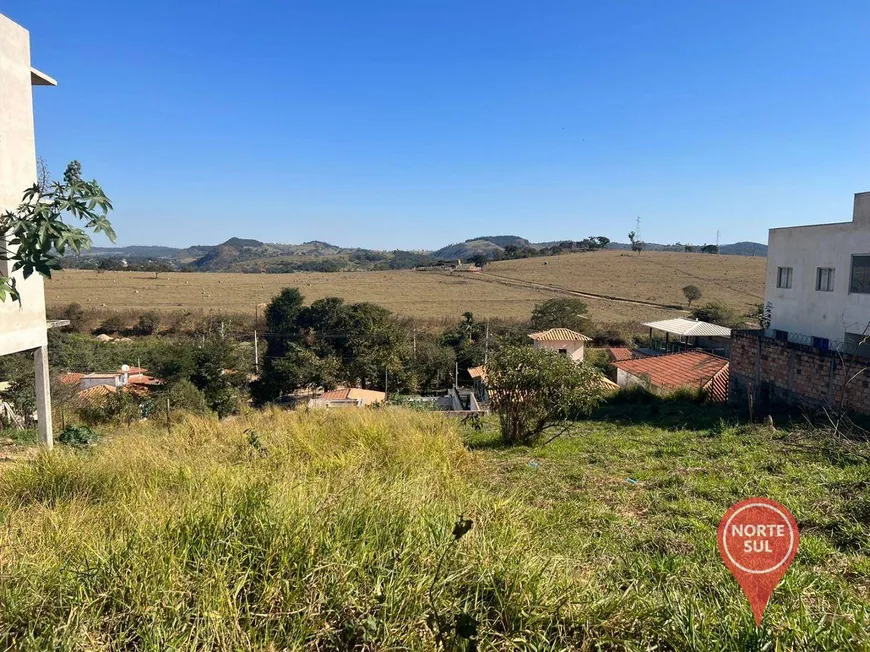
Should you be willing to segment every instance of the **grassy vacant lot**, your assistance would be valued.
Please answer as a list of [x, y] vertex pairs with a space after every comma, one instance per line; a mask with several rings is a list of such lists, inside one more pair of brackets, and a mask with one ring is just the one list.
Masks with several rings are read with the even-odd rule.
[[[9, 468], [0, 478], [0, 645], [10, 649], [435, 649], [427, 619], [435, 611], [444, 621], [464, 612], [477, 620], [481, 649], [860, 650], [870, 647], [866, 628], [870, 622], [870, 466], [865, 457], [811, 440], [798, 445], [789, 434], [722, 423], [714, 407], [634, 406], [630, 424], [617, 411], [578, 425], [574, 434], [541, 449], [500, 449], [492, 421], [479, 432], [460, 433], [458, 423], [437, 415], [397, 410], [256, 414], [225, 423], [190, 419], [168, 434], [154, 426], [136, 426], [81, 454], [61, 450]], [[767, 495], [791, 508], [801, 527], [801, 548], [757, 631], [744, 597], [718, 557], [715, 540], [718, 520], [730, 504], [751, 495]], [[461, 512], [475, 521], [472, 531], [451, 546], [451, 525]]]
[[[207, 310], [253, 313], [255, 304], [268, 301], [284, 287], [297, 286], [309, 301], [328, 296], [339, 296], [351, 301], [372, 301], [399, 314], [422, 319], [454, 319], [466, 311], [473, 311], [476, 316], [527, 319], [534, 305], [554, 296], [566, 296], [566, 290], [671, 305], [684, 305], [681, 288], [689, 283], [699, 285], [706, 300], [718, 299], [741, 310], [762, 301], [765, 259], [734, 256], [715, 256], [650, 252], [636, 256], [617, 251], [600, 252], [501, 262], [490, 265], [484, 275], [455, 275], [407, 271], [377, 272], [275, 274], [172, 273], [159, 275], [131, 272], [97, 272], [71, 270], [56, 274], [46, 287], [46, 297], [49, 308], [63, 306], [75, 300], [85, 306], [120, 309]], [[680, 315], [676, 311], [606, 299], [586, 298], [592, 319], [599, 322], [642, 321]]]

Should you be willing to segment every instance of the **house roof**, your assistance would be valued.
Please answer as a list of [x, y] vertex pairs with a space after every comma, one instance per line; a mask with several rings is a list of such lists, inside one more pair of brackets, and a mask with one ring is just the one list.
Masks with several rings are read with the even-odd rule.
[[530, 339], [537, 341], [591, 341], [591, 338], [570, 329], [564, 328], [553, 328], [545, 331], [529, 334]]
[[615, 366], [619, 369], [632, 375], [646, 377], [653, 386], [672, 389], [683, 387], [701, 387], [711, 380], [716, 374], [728, 365], [728, 360], [717, 356], [697, 351], [687, 352], [616, 362]]
[[620, 387], [617, 383], [615, 383], [608, 378], [602, 374], [600, 374], [598, 380], [598, 384], [607, 392], [619, 391]]
[[105, 385], [98, 385], [85, 389], [78, 393], [78, 398], [82, 400], [91, 400], [117, 393], [117, 388]]
[[162, 381], [156, 378], [141, 373], [129, 375], [128, 380], [129, 385], [158, 385], [162, 384]]
[[59, 377], [59, 381], [64, 384], [68, 384], [72, 385], [79, 384], [82, 377], [86, 374], [75, 372], [71, 372], [69, 373], [63, 374]]
[[116, 379], [119, 375], [116, 373], [89, 373], [87, 374], [83, 374], [81, 378], [92, 379]]
[[339, 388], [341, 389], [331, 390], [323, 393], [320, 398], [324, 400], [338, 400], [359, 399], [365, 402], [374, 403], [386, 401], [386, 393], [373, 390], [368, 390], [357, 388]]
[[731, 329], [705, 322], [680, 318], [659, 321], [646, 323], [642, 325], [655, 329], [673, 334], [684, 336], [731, 337]]
[[633, 354], [631, 349], [623, 347], [609, 347], [608, 351], [613, 361], [622, 361], [629, 360], [633, 359]]
[[478, 367], [469, 368], [468, 371], [469, 374], [472, 379], [479, 379], [486, 380], [486, 370], [484, 366], [476, 366]]

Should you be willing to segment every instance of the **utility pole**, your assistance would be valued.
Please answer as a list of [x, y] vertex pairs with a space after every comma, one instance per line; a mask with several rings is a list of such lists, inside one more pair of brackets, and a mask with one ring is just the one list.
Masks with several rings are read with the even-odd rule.
[[417, 347], [416, 332], [416, 328], [414, 328], [413, 333], [413, 356], [416, 361]]
[[255, 373], [259, 376], [259, 366], [258, 343], [258, 334], [256, 328], [254, 331], [254, 361]]
[[486, 323], [485, 346], [485, 351], [484, 366], [488, 365], [488, 355], [489, 335], [489, 331], [490, 321], [488, 316]]
[[458, 367], [458, 361], [457, 363], [456, 361], [455, 366], [454, 387], [458, 388], [458, 374], [459, 376]]

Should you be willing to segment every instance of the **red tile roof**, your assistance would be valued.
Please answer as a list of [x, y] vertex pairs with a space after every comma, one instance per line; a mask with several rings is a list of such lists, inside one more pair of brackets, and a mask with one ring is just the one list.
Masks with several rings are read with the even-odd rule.
[[683, 387], [700, 388], [708, 382], [720, 371], [728, 365], [728, 360], [720, 357], [701, 352], [695, 351], [616, 362], [615, 367], [633, 375], [648, 378], [651, 385], [664, 388], [673, 389]]
[[341, 388], [329, 391], [323, 393], [320, 398], [324, 400], [337, 400], [360, 399], [365, 404], [384, 402], [386, 399], [386, 393], [373, 390], [368, 390], [357, 388]]
[[608, 350], [613, 361], [624, 361], [633, 359], [633, 355], [631, 349], [622, 347], [609, 347]]
[[85, 374], [81, 373], [73, 372], [63, 374], [59, 377], [59, 381], [64, 384], [76, 385], [80, 383], [81, 379]]

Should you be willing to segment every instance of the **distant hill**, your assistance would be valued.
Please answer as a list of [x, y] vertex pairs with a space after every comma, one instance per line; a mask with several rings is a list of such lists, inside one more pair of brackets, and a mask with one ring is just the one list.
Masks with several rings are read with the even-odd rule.
[[504, 251], [505, 247], [514, 246], [521, 249], [533, 246], [531, 242], [521, 237], [508, 235], [488, 236], [470, 239], [460, 243], [452, 244], [432, 252], [432, 256], [440, 260], [447, 260], [466, 259], [477, 254], [482, 254], [492, 258], [498, 253]]
[[720, 253], [724, 255], [732, 255], [753, 256], [766, 257], [768, 252], [768, 246], [765, 244], [745, 241], [720, 246]]
[[[467, 260], [478, 254], [494, 259], [522, 257], [560, 253], [562, 244], [574, 252], [583, 245], [569, 240], [535, 243], [514, 234], [476, 237], [429, 252], [385, 251], [357, 248], [345, 248], [322, 241], [311, 241], [300, 244], [265, 243], [258, 240], [233, 237], [218, 245], [195, 245], [184, 249], [158, 246], [95, 247], [80, 256], [68, 255], [63, 262], [66, 267], [96, 268], [101, 258], [124, 259], [132, 269], [158, 263], [171, 269], [215, 272], [220, 271], [254, 272], [341, 271], [384, 269], [404, 269], [435, 264], [439, 261]], [[740, 242], [721, 246], [720, 252], [727, 255], [766, 256], [767, 246], [759, 243]], [[645, 243], [645, 250], [683, 252], [686, 246], [682, 244]], [[612, 242], [607, 247], [614, 249], [629, 249], [631, 244]]]
[[[757, 256], [766, 257], [768, 248], [766, 244], [745, 241], [736, 243], [720, 245], [720, 253], [724, 255], [728, 255]], [[682, 244], [665, 244], [644, 242], [644, 251], [659, 251], [684, 252], [686, 245]], [[607, 249], [614, 249], [627, 250], [631, 249], [631, 243], [626, 243], [612, 242], [607, 245]], [[694, 252], [700, 252], [701, 245], [691, 245]]]
[[160, 259], [177, 257], [182, 250], [178, 248], [159, 246], [148, 246], [132, 245], [134, 246], [116, 247], [92, 247], [88, 253], [95, 256], [120, 257], [118, 258], [131, 257], [155, 258]]

